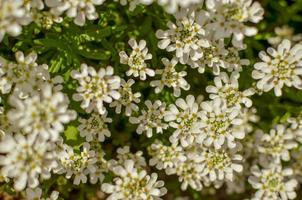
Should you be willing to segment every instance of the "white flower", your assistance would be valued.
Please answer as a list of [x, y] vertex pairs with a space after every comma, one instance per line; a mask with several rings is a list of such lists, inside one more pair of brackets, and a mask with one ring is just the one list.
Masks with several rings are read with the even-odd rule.
[[283, 40], [281, 44], [279, 44], [277, 50], [271, 47], [267, 49], [268, 54], [262, 50], [259, 54], [259, 56], [263, 62], [259, 62], [254, 65], [255, 70], [251, 73], [253, 78], [259, 80], [257, 83], [257, 88], [265, 92], [267, 92], [273, 89], [276, 96], [282, 96], [282, 89], [284, 85], [291, 87], [293, 86], [299, 89], [302, 89], [302, 82], [301, 78], [302, 74], [302, 45], [298, 44], [292, 47], [291, 46], [291, 42], [288, 40]]
[[276, 162], [280, 162], [280, 160], [289, 161], [290, 159], [290, 154], [289, 150], [290, 150], [297, 147], [298, 145], [294, 140], [294, 135], [292, 131], [284, 125], [280, 124], [279, 124], [275, 126], [275, 128], [270, 130], [269, 134], [263, 134], [261, 138], [260, 144], [258, 144], [258, 151], [266, 156], [271, 156]]
[[78, 131], [79, 130], [81, 136], [86, 138], [86, 141], [89, 142], [93, 141], [93, 140], [102, 142], [105, 140], [105, 136], [110, 138], [111, 134], [107, 124], [112, 122], [112, 120], [111, 118], [107, 118], [107, 113], [100, 115], [96, 113], [92, 113], [89, 117], [88, 119], [80, 118], [79, 121], [81, 123], [78, 127]]
[[87, 112], [91, 112], [94, 108], [101, 114], [103, 114], [107, 111], [103, 104], [104, 102], [111, 103], [113, 99], [120, 99], [120, 94], [118, 90], [120, 86], [120, 77], [112, 75], [114, 72], [112, 67], [110, 65], [106, 68], [100, 68], [98, 72], [92, 67], [87, 66], [86, 64], [81, 64], [81, 73], [74, 70], [71, 73], [72, 78], [77, 79], [80, 85], [77, 89], [78, 93], [73, 95], [73, 99], [76, 101], [82, 101], [81, 106], [84, 110], [85, 108]]
[[217, 149], [220, 149], [222, 145], [226, 143], [229, 148], [233, 148], [236, 146], [235, 139], [243, 139], [245, 135], [244, 129], [239, 125], [243, 124], [239, 114], [239, 110], [235, 108], [228, 109], [225, 102], [218, 98], [211, 101], [203, 102], [201, 104], [202, 111], [200, 111], [201, 115], [200, 117], [201, 119], [200, 125], [201, 127], [201, 134], [199, 142], [203, 142], [207, 146], [215, 145], [213, 146]]
[[33, 189], [31, 188], [27, 188], [26, 191], [26, 199], [29, 200], [57, 200], [59, 196], [59, 192], [55, 191], [52, 191], [52, 192], [49, 198], [42, 198], [42, 189], [39, 187]]
[[67, 98], [63, 93], [59, 92], [53, 92], [51, 86], [46, 83], [42, 88], [39, 95], [35, 95], [31, 97], [22, 100], [17, 97], [12, 95], [9, 100], [10, 104], [15, 108], [8, 111], [8, 116], [10, 123], [15, 125], [21, 130], [25, 133], [29, 134], [33, 134], [46, 140], [50, 139], [53, 141], [57, 140], [59, 135], [64, 129], [64, 124], [65, 124], [76, 118], [76, 112], [68, 109], [69, 100]]
[[162, 170], [160, 169], [172, 168], [176, 166], [178, 162], [182, 162], [186, 160], [182, 147], [177, 145], [178, 144], [174, 143], [170, 146], [163, 145], [159, 140], [157, 140], [150, 146], [149, 146], [148, 150], [149, 154], [153, 157], [149, 160], [149, 165], [152, 166], [156, 166], [157, 169]]
[[294, 135], [294, 139], [300, 143], [302, 143], [302, 112], [300, 112], [297, 117], [292, 117], [288, 118], [287, 122], [289, 123], [291, 131], [292, 131]]
[[44, 179], [50, 178], [50, 170], [57, 166], [55, 159], [56, 155], [53, 150], [53, 146], [50, 142], [46, 143], [40, 140], [36, 140], [32, 137], [25, 138], [23, 135], [18, 134], [13, 137], [7, 134], [3, 139], [0, 144], [0, 151], [1, 155], [0, 157], [1, 173], [5, 176], [14, 179], [14, 188], [18, 191], [23, 190], [27, 186], [33, 188], [39, 186], [39, 178]]
[[165, 129], [169, 126], [163, 122], [162, 123], [163, 119], [166, 105], [157, 99], [153, 104], [150, 100], [145, 101], [145, 103], [147, 107], [147, 110], [141, 110], [142, 114], [138, 117], [130, 117], [129, 119], [130, 123], [134, 124], [138, 124], [136, 131], [139, 134], [143, 134], [141, 133], [146, 132], [147, 137], [152, 137], [153, 133], [153, 129], [156, 129], [156, 133], [163, 133], [163, 129]]
[[209, 149], [204, 148], [202, 153], [201, 151], [201, 162], [205, 165], [203, 173], [207, 176], [208, 176], [210, 181], [212, 182], [217, 181], [224, 181], [226, 180], [233, 181], [234, 172], [241, 172], [243, 171], [243, 167], [241, 163], [243, 159], [241, 155], [234, 153], [236, 152], [226, 150], [224, 149], [219, 149], [219, 150], [212, 148], [207, 148]]
[[289, 25], [285, 25], [281, 27], [276, 27], [274, 30], [274, 31], [276, 35], [277, 36], [268, 38], [268, 41], [271, 45], [276, 46], [280, 44], [284, 39], [287, 39], [293, 42], [294, 43], [301, 42], [302, 40], [302, 34], [300, 34], [294, 35], [294, 30], [293, 28], [288, 26]]
[[236, 72], [233, 72], [230, 76], [230, 78], [225, 72], [221, 72], [219, 76], [215, 77], [214, 80], [215, 86], [207, 86], [206, 89], [207, 92], [211, 94], [209, 95], [210, 99], [213, 99], [219, 98], [222, 100], [226, 100], [227, 106], [230, 107], [241, 107], [241, 104], [243, 104], [247, 107], [251, 107], [252, 106], [252, 102], [248, 97], [254, 94], [254, 90], [252, 88], [242, 91], [239, 90], [239, 85], [238, 80], [240, 75]]
[[150, 177], [145, 170], [140, 170], [136, 169], [132, 160], [126, 160], [123, 164], [114, 168], [113, 171], [116, 176], [114, 180], [114, 184], [106, 183], [102, 184], [102, 190], [107, 193], [111, 195], [106, 199], [111, 200], [139, 200], [137, 199], [144, 200], [160, 200], [160, 197], [166, 194], [167, 190], [163, 187], [165, 182], [161, 181], [157, 181], [157, 177], [158, 177], [156, 173], [152, 173]]
[[181, 89], [188, 90], [189, 90], [190, 86], [184, 78], [187, 74], [185, 71], [177, 72], [175, 68], [177, 61], [174, 57], [170, 62], [167, 58], [163, 58], [162, 61], [165, 67], [164, 69], [160, 69], [156, 70], [156, 74], [160, 74], [161, 78], [160, 80], [151, 81], [150, 84], [153, 87], [155, 87], [155, 93], [159, 93], [163, 90], [164, 86], [166, 86], [170, 88], [173, 88], [173, 95], [176, 97], [180, 96], [181, 92]]
[[248, 181], [257, 191], [254, 196], [252, 200], [277, 200], [281, 199], [285, 200], [290, 199], [296, 199], [296, 194], [295, 189], [299, 183], [294, 179], [288, 177], [293, 175], [293, 170], [288, 168], [284, 169], [277, 165], [269, 168], [260, 170], [258, 166], [251, 167], [252, 176], [249, 177]]
[[18, 127], [14, 125], [15, 123], [14, 121], [11, 125], [9, 118], [8, 120], [8, 115], [6, 110], [4, 110], [4, 108], [0, 106], [0, 138], [5, 135], [8, 134], [12, 135], [17, 132], [18, 132]]
[[172, 168], [168, 167], [165, 172], [169, 175], [175, 174], [177, 175], [180, 182], [182, 182], [181, 186], [181, 190], [186, 190], [189, 185], [192, 189], [199, 191], [202, 190], [203, 186], [202, 182], [205, 181], [205, 174], [203, 173], [204, 165], [203, 165], [199, 162], [190, 159], [186, 159], [188, 160], [178, 162], [176, 166]]
[[35, 93], [39, 88], [39, 86], [45, 82], [50, 80], [50, 76], [48, 70], [47, 72], [48, 67], [46, 64], [40, 65], [36, 64], [37, 57], [37, 53], [33, 52], [25, 56], [23, 52], [19, 51], [15, 53], [15, 56], [17, 63], [8, 61], [1, 57], [0, 58], [0, 91], [5, 94], [9, 93], [14, 89], [15, 92], [21, 95], [25, 95]]
[[74, 152], [73, 148], [65, 144], [63, 146], [63, 150], [59, 151], [57, 159], [58, 159], [59, 166], [55, 169], [54, 170], [55, 173], [61, 174], [66, 173], [65, 177], [69, 179], [74, 175], [74, 177], [73, 184], [78, 185], [82, 182], [82, 183], [86, 183], [87, 181], [87, 175], [89, 174], [93, 174], [96, 172], [96, 168], [95, 164], [97, 160], [95, 156], [95, 152], [92, 150], [90, 150], [90, 147], [88, 143], [84, 143], [81, 152], [78, 154]]
[[141, 4], [145, 5], [149, 5], [154, 1], [152, 0], [113, 0], [115, 1], [119, 1], [122, 6], [127, 6], [125, 5], [129, 4], [129, 9], [130, 11], [134, 11], [137, 6]]
[[247, 59], [242, 59], [240, 55], [239, 54], [240, 49], [234, 47], [230, 47], [228, 48], [227, 49], [227, 54], [222, 56], [221, 60], [222, 59], [224, 63], [224, 65], [223, 67], [227, 69], [230, 73], [232, 71], [236, 71], [238, 72], [242, 71], [242, 67], [250, 64], [250, 61]]
[[137, 77], [139, 76], [141, 80], [146, 80], [146, 75], [151, 76], [151, 77], [155, 75], [155, 73], [153, 69], [148, 68], [146, 62], [145, 64], [145, 60], [149, 60], [152, 59], [152, 54], [148, 53], [148, 49], [146, 46], [146, 41], [144, 40], [140, 40], [138, 44], [135, 39], [130, 39], [129, 42], [128, 42], [132, 49], [132, 51], [128, 57], [127, 53], [125, 51], [121, 51], [119, 54], [120, 58], [120, 62], [123, 64], [127, 64], [130, 68], [126, 73], [127, 77], [128, 76], [134, 75], [132, 76]]
[[101, 5], [106, 0], [45, 0], [45, 4], [49, 7], [51, 12], [56, 15], [59, 16], [66, 12], [66, 15], [71, 18], [74, 18], [74, 23], [80, 26], [81, 26], [85, 25], [86, 19], [90, 20], [94, 20], [98, 18], [98, 15], [96, 11], [95, 5]]
[[[34, 22], [40, 27], [47, 30], [51, 29], [55, 23], [61, 23], [63, 20], [63, 18], [59, 16], [54, 15], [54, 14], [49, 11], [42, 11], [44, 12], [39, 12], [35, 14], [34, 18]], [[41, 0], [37, 0], [39, 1]]]
[[125, 108], [125, 115], [127, 116], [131, 116], [133, 110], [137, 112], [139, 109], [139, 107], [135, 104], [140, 102], [141, 93], [138, 92], [134, 93], [133, 94], [131, 86], [136, 82], [132, 79], [130, 79], [126, 82], [123, 78], [121, 81], [121, 88], [120, 86], [119, 92], [121, 96], [118, 100], [116, 100], [111, 103], [110, 102], [110, 107], [116, 107], [115, 110], [116, 113], [120, 114], [123, 105]]
[[157, 38], [159, 38], [158, 47], [161, 49], [165, 49], [169, 52], [174, 52], [175, 50], [175, 55], [177, 59], [179, 59], [180, 63], [185, 64], [199, 60], [203, 55], [203, 48], [207, 48], [210, 47], [210, 43], [205, 37], [206, 32], [202, 27], [204, 22], [205, 14], [197, 12], [191, 9], [183, 9], [178, 13], [176, 15], [176, 24], [169, 22], [167, 25], [170, 29], [165, 31], [159, 29], [156, 33]]
[[220, 39], [222, 40], [214, 41], [213, 41], [209, 47], [205, 48], [202, 49], [203, 53], [203, 56], [199, 59], [195, 61], [189, 61], [188, 64], [193, 68], [198, 68], [198, 72], [200, 73], [204, 73], [206, 67], [210, 67], [213, 68], [213, 73], [217, 76], [220, 72], [220, 68], [226, 68], [226, 64], [224, 59], [228, 58], [228, 52], [225, 48], [224, 40]]
[[249, 27], [244, 24], [248, 22], [257, 23], [263, 18], [264, 11], [259, 2], [254, 2], [251, 0], [206, 0], [206, 7], [210, 14], [212, 22], [207, 25], [207, 27], [214, 32], [214, 38], [218, 39], [231, 37], [233, 34], [232, 42], [234, 46], [239, 47], [244, 47], [242, 43], [244, 36], [251, 36], [257, 34], [257, 29], [253, 27]]
[[3, 39], [5, 34], [7, 33], [12, 36], [15, 37], [21, 34], [22, 28], [22, 26], [27, 25], [32, 21], [30, 14], [25, 8], [23, 4], [25, 2], [22, 0], [1, 0], [0, 3], [0, 14], [1, 12], [0, 19], [0, 43]]
[[194, 5], [195, 6], [197, 6], [202, 7], [203, 3], [203, 0], [157, 0], [158, 4], [164, 7], [166, 11], [166, 12], [171, 13], [175, 13], [179, 11], [181, 7], [182, 8], [187, 8]]
[[32, 9], [34, 9], [43, 10], [44, 8], [44, 0], [22, 0], [24, 1], [24, 5], [27, 10], [32, 11]]
[[137, 151], [136, 153], [132, 153], [130, 152], [130, 148], [129, 146], [125, 146], [121, 148], [116, 149], [118, 150], [117, 151], [116, 159], [113, 159], [109, 161], [109, 168], [112, 172], [115, 166], [116, 167], [120, 165], [123, 165], [126, 160], [132, 160], [134, 163], [134, 167], [138, 169], [142, 169], [142, 168], [147, 166], [145, 158], [143, 156], [143, 152], [141, 151]]
[[255, 123], [259, 121], [259, 116], [256, 114], [257, 112], [256, 108], [252, 107], [253, 108], [245, 108], [241, 109], [240, 114], [240, 118], [242, 119], [242, 123], [241, 125], [244, 130], [245, 133], [250, 133], [254, 130], [253, 123]]
[[200, 125], [199, 106], [195, 101], [195, 97], [192, 95], [188, 95], [185, 100], [181, 98], [177, 99], [175, 103], [177, 105], [171, 104], [168, 110], [165, 115], [165, 121], [170, 122], [168, 126], [175, 128], [175, 130], [169, 139], [171, 143], [176, 143], [180, 142], [180, 144], [184, 147], [191, 145], [196, 142], [196, 141], [199, 136], [200, 131], [199, 123]]

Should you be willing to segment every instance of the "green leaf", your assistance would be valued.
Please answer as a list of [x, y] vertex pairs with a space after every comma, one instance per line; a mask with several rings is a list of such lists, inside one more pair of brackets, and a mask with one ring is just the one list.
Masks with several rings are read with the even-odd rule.
[[79, 133], [76, 127], [72, 126], [68, 126], [64, 133], [65, 136], [67, 140], [71, 140], [76, 141], [78, 138], [79, 137]]

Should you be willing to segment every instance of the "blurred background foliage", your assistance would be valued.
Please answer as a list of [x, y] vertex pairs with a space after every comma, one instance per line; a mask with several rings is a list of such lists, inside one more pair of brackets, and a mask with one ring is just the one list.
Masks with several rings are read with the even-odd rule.
[[[16, 38], [6, 37], [0, 45], [0, 55], [8, 59], [14, 60], [14, 52], [20, 50], [26, 52], [36, 51], [39, 55], [39, 63], [47, 63], [52, 75], [63, 75], [65, 82], [64, 91], [71, 97], [78, 83], [70, 78], [71, 70], [80, 68], [80, 63], [86, 63], [97, 68], [109, 65], [113, 66], [116, 74], [126, 79], [125, 72], [129, 67], [120, 64], [118, 53], [122, 50], [131, 50], [127, 42], [132, 36], [138, 40], [143, 39], [147, 41], [147, 46], [153, 57], [150, 66], [155, 69], [164, 67], [160, 61], [162, 57], [173, 58], [171, 54], [157, 48], [156, 29], [166, 29], [166, 22], [174, 19], [155, 4], [145, 7], [140, 5], [132, 12], [117, 3], [108, 0], [105, 4], [98, 7], [99, 19], [92, 22], [88, 20], [84, 27], [79, 27], [73, 24], [71, 20], [67, 18], [60, 24], [53, 24], [50, 29], [46, 29], [38, 23], [33, 23], [23, 29], [23, 34]], [[253, 64], [258, 60], [258, 52], [265, 49], [269, 46], [267, 39], [274, 35], [274, 28], [286, 24], [294, 28], [296, 33], [302, 32], [302, 0], [259, 0], [265, 10], [264, 19], [258, 25], [259, 34], [251, 38], [246, 38], [247, 49], [242, 52], [242, 58], [248, 58], [251, 62], [251, 66], [244, 67], [240, 80], [240, 87], [244, 89], [253, 86], [251, 75]], [[278, 98], [272, 92], [256, 95], [252, 98], [254, 107], [258, 108], [257, 112], [261, 119], [254, 127], [267, 131], [276, 123], [284, 122], [290, 116], [295, 116], [302, 110], [302, 91], [292, 88], [285, 88], [282, 97]], [[156, 134], [150, 139], [143, 135], [136, 135], [136, 125], [129, 124], [127, 116], [114, 114], [114, 110], [109, 109], [109, 116], [113, 119], [113, 123], [109, 125], [112, 136], [103, 143], [103, 149], [107, 159], [114, 158], [118, 147], [127, 145], [131, 146], [132, 153], [140, 150], [144, 151], [144, 156], [148, 159], [147, 147], [156, 139], [167, 142], [171, 131], [166, 131], [164, 135]], [[190, 199], [233, 200], [249, 198], [254, 191], [248, 186], [245, 194], [227, 196], [224, 187], [220, 189], [214, 194], [213, 189], [206, 189], [200, 192], [189, 189], [182, 193], [176, 176], [166, 176], [163, 172], [153, 169], [159, 173], [160, 179], [164, 179], [169, 193], [165, 199], [174, 199], [178, 196], [186, 196]], [[100, 186], [85, 184], [74, 186], [71, 181], [57, 175], [42, 183], [42, 188], [47, 191], [54, 189], [58, 190], [63, 199], [102, 199], [102, 193], [98, 191]], [[209, 70], [200, 75], [196, 70], [180, 65], [178, 67], [188, 72], [187, 80], [192, 88], [186, 92], [182, 91], [182, 98], [190, 93], [197, 96], [201, 94], [207, 99], [207, 95], [205, 91], [206, 86], [212, 84], [213, 76]], [[147, 99], [153, 100], [159, 99], [169, 104], [176, 101], [169, 88], [158, 94], [154, 94], [153, 89], [149, 86], [150, 78], [144, 82], [137, 79], [134, 90], [142, 93], [140, 108], [144, 107], [143, 102]], [[84, 140], [80, 137], [76, 128], [78, 124], [76, 121], [67, 126], [64, 135], [66, 143], [76, 148], [80, 147]], [[80, 107], [79, 103], [72, 101], [70, 107], [77, 111], [79, 116], [85, 117], [85, 113]], [[11, 195], [16, 195], [9, 185], [1, 185], [1, 190]], [[298, 199], [302, 199], [302, 193], [300, 189]], [[7, 96], [3, 96], [4, 102]], [[105, 179], [111, 179], [110, 175]], [[5, 198], [0, 195], [0, 199]]]

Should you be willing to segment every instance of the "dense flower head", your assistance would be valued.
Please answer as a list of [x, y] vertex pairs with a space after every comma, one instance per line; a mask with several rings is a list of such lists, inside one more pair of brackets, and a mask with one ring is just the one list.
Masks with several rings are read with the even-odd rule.
[[182, 147], [175, 143], [170, 146], [167, 146], [163, 144], [159, 141], [157, 140], [148, 148], [149, 154], [153, 157], [149, 160], [149, 164], [152, 166], [156, 166], [157, 169], [162, 170], [160, 169], [172, 168], [176, 166], [178, 162], [181, 162], [186, 160]]
[[104, 102], [111, 103], [113, 99], [120, 99], [120, 94], [118, 90], [120, 86], [120, 81], [121, 81], [119, 77], [113, 75], [114, 69], [109, 66], [105, 68], [100, 68], [98, 72], [92, 67], [86, 65], [82, 63], [80, 72], [76, 71], [72, 71], [71, 77], [79, 81], [80, 86], [77, 89], [77, 93], [73, 95], [73, 99], [77, 101], [82, 101], [81, 106], [84, 109], [88, 112], [95, 110], [102, 114], [106, 113], [106, 109], [104, 105], [103, 106]]
[[257, 29], [253, 27], [247, 27], [244, 23], [248, 22], [257, 23], [263, 18], [264, 10], [258, 2], [253, 2], [250, 0], [205, 0], [206, 7], [212, 16], [213, 21], [206, 26], [214, 32], [214, 36], [216, 39], [223, 38], [227, 38], [232, 36], [232, 45], [239, 47], [244, 47], [242, 42], [245, 35], [250, 36], [257, 34]]
[[117, 199], [123, 199], [127, 200], [134, 199], [146, 199], [154, 200], [158, 199], [166, 193], [166, 189], [163, 187], [165, 182], [161, 181], [157, 181], [158, 174], [154, 173], [148, 176], [146, 170], [139, 170], [134, 166], [134, 162], [131, 160], [126, 160], [123, 164], [115, 167], [113, 171], [116, 176], [114, 180], [114, 184], [106, 183], [102, 184], [102, 190], [107, 193], [112, 194], [106, 199], [110, 200]]
[[141, 110], [141, 115], [137, 117], [130, 117], [129, 119], [130, 123], [134, 124], [138, 124], [136, 131], [139, 134], [146, 133], [147, 137], [152, 137], [153, 133], [153, 129], [155, 129], [157, 134], [158, 133], [163, 133], [163, 130], [167, 128], [167, 124], [163, 122], [166, 106], [165, 104], [158, 100], [153, 103], [149, 100], [148, 100], [144, 102], [147, 108], [148, 109]]
[[276, 162], [280, 162], [280, 160], [289, 161], [290, 159], [290, 154], [289, 150], [296, 148], [298, 145], [294, 140], [294, 135], [292, 131], [285, 126], [280, 124], [275, 126], [275, 128], [270, 130], [269, 134], [263, 134], [261, 138], [261, 140], [258, 147], [258, 151], [266, 156], [271, 156], [275, 161]]
[[79, 132], [80, 130], [80, 135], [85, 138], [87, 142], [92, 142], [90, 141], [96, 140], [102, 142], [105, 140], [105, 136], [108, 137], [110, 137], [111, 133], [109, 129], [108, 128], [108, 124], [112, 122], [112, 119], [107, 117], [107, 113], [103, 114], [105, 115], [100, 115], [96, 113], [92, 113], [90, 117], [88, 119], [82, 118], [79, 119], [80, 124], [81, 123], [78, 127]]
[[35, 138], [31, 137], [25, 137], [20, 134], [14, 135], [16, 136], [7, 135], [2, 139], [0, 144], [1, 160], [0, 165], [2, 166], [1, 170], [1, 174], [10, 178], [14, 179], [14, 188], [18, 191], [22, 190], [28, 186], [32, 188], [39, 186], [39, 178], [44, 179], [50, 178], [50, 171], [58, 165], [55, 159], [56, 155], [54, 149], [54, 145], [50, 143], [46, 143], [40, 140], [36, 140]]
[[152, 54], [148, 53], [148, 49], [146, 46], [146, 41], [144, 40], [140, 40], [138, 44], [135, 39], [130, 39], [129, 42], [128, 42], [132, 49], [132, 51], [128, 56], [126, 52], [122, 50], [119, 54], [120, 58], [120, 62], [123, 64], [127, 64], [130, 68], [126, 73], [127, 77], [132, 75], [135, 77], [140, 77], [141, 80], [146, 80], [146, 75], [151, 76], [151, 77], [155, 75], [155, 73], [153, 69], [148, 68], [147, 63], [145, 63], [145, 60], [149, 60], [152, 59]]
[[15, 96], [11, 96], [10, 101], [11, 104], [14, 109], [11, 109], [8, 113], [8, 117], [11, 124], [15, 124], [19, 129], [28, 134], [32, 134], [42, 138], [46, 140], [50, 139], [53, 141], [57, 140], [59, 135], [64, 129], [63, 124], [67, 123], [76, 118], [76, 112], [68, 109], [69, 100], [67, 98], [63, 93], [59, 92], [53, 92], [51, 86], [47, 84], [41, 87], [42, 89], [39, 94], [22, 100]]
[[221, 181], [226, 180], [233, 181], [234, 172], [242, 172], [243, 168], [242, 164], [239, 162], [242, 162], [242, 156], [231, 151], [228, 151], [224, 149], [216, 150], [218, 149], [206, 149], [202, 152], [201, 159], [203, 160], [205, 167], [204, 171], [205, 175], [209, 176], [209, 180], [213, 182], [216, 181]]
[[162, 61], [165, 67], [164, 69], [157, 69], [155, 73], [161, 76], [160, 80], [151, 81], [150, 84], [153, 87], [155, 87], [155, 93], [160, 93], [163, 89], [165, 86], [173, 89], [173, 94], [175, 97], [179, 97], [181, 93], [181, 89], [185, 90], [189, 90], [190, 86], [187, 82], [184, 77], [188, 74], [184, 71], [178, 72], [175, 68], [175, 67], [178, 62], [174, 57], [170, 62], [167, 58], [163, 58]]
[[110, 167], [109, 165], [110, 170], [114, 170], [112, 169], [117, 166], [123, 165], [126, 160], [132, 160], [134, 163], [135, 168], [140, 169], [141, 169], [147, 166], [145, 158], [143, 157], [143, 153], [142, 151], [138, 151], [134, 153], [131, 152], [129, 146], [125, 146], [117, 149], [117, 152], [116, 159], [113, 159], [109, 161]]
[[99, 5], [103, 4], [104, 0], [92, 0], [88, 1], [82, 0], [46, 0], [45, 2], [47, 6], [51, 8], [51, 12], [56, 15], [59, 16], [66, 12], [66, 15], [71, 18], [74, 18], [74, 23], [80, 26], [84, 25], [86, 21], [86, 17], [89, 20], [94, 20], [98, 18], [98, 15], [95, 8], [95, 5]]
[[119, 91], [119, 92], [121, 96], [120, 98], [114, 101], [110, 104], [110, 107], [115, 107], [115, 112], [118, 114], [120, 114], [122, 110], [122, 106], [126, 107], [125, 108], [125, 115], [127, 116], [131, 116], [132, 112], [134, 111], [138, 112], [139, 108], [136, 104], [140, 102], [141, 93], [139, 92], [133, 93], [131, 86], [136, 82], [132, 79], [129, 79], [127, 82], [123, 79], [121, 79], [121, 85]]
[[233, 72], [230, 76], [230, 78], [225, 72], [221, 72], [219, 76], [215, 77], [214, 80], [215, 86], [207, 86], [206, 91], [210, 94], [210, 98], [213, 99], [219, 98], [223, 100], [225, 99], [228, 107], [241, 107], [241, 104], [243, 104], [247, 107], [251, 107], [252, 106], [252, 102], [249, 98], [249, 96], [253, 95], [254, 93], [253, 89], [248, 89], [244, 91], [243, 92], [239, 90], [239, 83], [238, 85], [239, 74], [235, 72]]
[[0, 14], [1, 12], [0, 19], [0, 43], [3, 39], [6, 33], [12, 36], [16, 36], [20, 35], [22, 30], [22, 26], [27, 25], [31, 22], [32, 19], [29, 12], [26, 10], [23, 4], [25, 2], [22, 0], [4, 0], [0, 2]]
[[157, 31], [156, 35], [160, 40], [158, 44], [158, 48], [165, 49], [169, 52], [175, 52], [175, 56], [179, 59], [180, 63], [185, 64], [191, 61], [196, 61], [201, 58], [202, 58], [203, 54], [203, 48], [209, 48], [211, 43], [207, 40], [205, 36], [206, 32], [200, 24], [202, 21], [204, 16], [200, 13], [196, 12], [193, 10], [188, 11], [187, 9], [183, 9], [178, 13], [176, 15], [176, 24], [170, 22], [166, 25], [170, 28], [166, 31], [160, 30]]
[[26, 95], [30, 93], [34, 93], [38, 90], [40, 85], [46, 81], [50, 81], [50, 76], [48, 70], [47, 72], [48, 66], [45, 64], [39, 66], [36, 62], [37, 58], [37, 54], [34, 52], [24, 55], [24, 53], [20, 51], [15, 53], [16, 62], [12, 62], [0, 57], [0, 89], [1, 93], [6, 94], [13, 90], [17, 93], [22, 95]]
[[82, 183], [86, 183], [87, 181], [87, 175], [89, 174], [93, 174], [96, 170], [95, 162], [96, 164], [95, 152], [92, 150], [90, 150], [90, 146], [88, 143], [84, 143], [84, 144], [80, 153], [78, 153], [74, 152], [73, 148], [65, 144], [63, 144], [63, 149], [58, 152], [58, 163], [59, 163], [58, 167], [53, 171], [56, 173], [61, 174], [65, 174], [66, 178], [70, 179], [73, 175], [73, 184], [78, 185], [82, 182]]
[[173, 104], [169, 105], [169, 108], [165, 115], [165, 121], [169, 121], [169, 126], [175, 128], [175, 130], [169, 139], [171, 143], [176, 143], [180, 142], [180, 144], [184, 147], [186, 147], [190, 145], [197, 140], [200, 131], [199, 128], [199, 122], [200, 118], [199, 113], [199, 107], [197, 103], [195, 101], [195, 97], [191, 95], [189, 95], [184, 99], [180, 98], [176, 100], [175, 105]]
[[278, 45], [277, 50], [271, 47], [267, 49], [267, 54], [264, 50], [259, 53], [259, 56], [262, 61], [255, 64], [254, 67], [255, 68], [252, 74], [254, 79], [259, 80], [257, 83], [257, 88], [265, 92], [267, 92], [273, 89], [276, 96], [282, 96], [282, 89], [285, 85], [289, 87], [294, 87], [298, 89], [302, 89], [302, 83], [301, 76], [302, 72], [301, 68], [302, 62], [302, 44], [297, 44], [291, 47], [291, 42], [288, 40], [284, 40]]
[[265, 169], [261, 169], [257, 166], [253, 166], [251, 170], [252, 175], [250, 176], [249, 181], [253, 187], [253, 188], [258, 190], [253, 198], [255, 200], [261, 199], [266, 200], [288, 199], [292, 199], [296, 198], [296, 193], [294, 190], [297, 186], [297, 181], [289, 177], [293, 174], [293, 170], [289, 168], [282, 169], [280, 166], [275, 166]]
[[203, 102], [201, 104], [202, 111], [200, 112], [200, 116], [201, 120], [200, 125], [201, 133], [200, 142], [204, 143], [207, 146], [213, 146], [217, 149], [220, 149], [225, 143], [229, 148], [233, 148], [236, 146], [235, 139], [243, 139], [245, 135], [244, 129], [240, 125], [242, 124], [242, 120], [240, 117], [238, 109], [234, 108], [228, 109], [225, 102], [218, 98], [211, 101]]

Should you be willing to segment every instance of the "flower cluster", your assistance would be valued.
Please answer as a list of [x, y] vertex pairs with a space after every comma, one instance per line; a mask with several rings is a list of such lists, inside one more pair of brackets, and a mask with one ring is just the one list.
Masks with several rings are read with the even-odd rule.
[[[263, 19], [264, 11], [259, 1], [244, 0], [71, 0], [0, 0], [0, 184], [0, 200], [3, 190], [30, 199], [56, 200], [60, 198], [77, 199], [78, 191], [82, 199], [95, 198], [113, 200], [137, 200], [192, 199], [180, 195], [193, 193], [194, 200], [206, 196], [221, 198], [220, 190], [224, 194], [245, 193], [255, 200], [282, 200], [299, 198], [297, 190], [302, 182], [302, 112], [300, 107], [302, 83], [302, 37], [287, 26], [275, 28], [275, 34], [259, 33], [255, 25]], [[262, 39], [267, 39], [271, 47], [259, 53], [259, 57], [253, 59], [254, 51], [267, 44]], [[260, 33], [268, 26], [265, 22], [259, 26]], [[249, 46], [254, 39], [257, 47]]]

